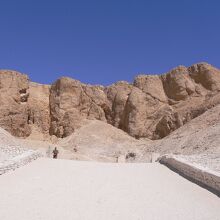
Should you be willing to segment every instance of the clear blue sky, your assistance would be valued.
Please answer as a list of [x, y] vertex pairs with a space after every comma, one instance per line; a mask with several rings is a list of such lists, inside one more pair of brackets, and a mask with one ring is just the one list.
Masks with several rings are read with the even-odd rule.
[[0, 69], [12, 69], [28, 74], [33, 82], [51, 83], [61, 76], [69, 76], [86, 83], [107, 85], [119, 80], [132, 81], [135, 75], [139, 73], [163, 73], [178, 65], [184, 65], [188, 66], [194, 63], [206, 61], [220, 68], [220, 1], [215, 0], [120, 0], [58, 0], [0, 0]]

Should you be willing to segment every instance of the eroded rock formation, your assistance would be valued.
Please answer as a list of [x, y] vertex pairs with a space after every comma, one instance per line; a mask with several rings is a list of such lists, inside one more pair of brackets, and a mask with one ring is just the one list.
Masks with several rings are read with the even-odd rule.
[[106, 121], [105, 113], [103, 107], [107, 102], [107, 98], [104, 92], [104, 88], [100, 86], [93, 86], [85, 85], [76, 80], [69, 78], [63, 77], [55, 82], [51, 87], [50, 98], [50, 107], [51, 119], [50, 134], [59, 137], [65, 137], [73, 133], [75, 128], [79, 127], [82, 120], [86, 118], [91, 119], [96, 119]]
[[29, 88], [27, 75], [23, 75], [18, 73], [14, 71], [0, 71], [0, 126], [8, 131], [12, 134], [16, 136], [23, 137], [30, 136], [31, 130], [28, 124], [28, 120], [29, 110], [27, 102], [28, 101], [29, 93], [28, 88]]
[[220, 103], [220, 71], [209, 64], [201, 63], [188, 67], [180, 66], [163, 75], [140, 75], [135, 78], [133, 84], [123, 81], [121, 81], [107, 87], [87, 85], [73, 79], [65, 77], [58, 79], [53, 85], [43, 85], [29, 82], [28, 76], [12, 71], [0, 71], [0, 89], [1, 93], [0, 100], [0, 126], [4, 128], [16, 136], [20, 136], [25, 137], [30, 135], [32, 125], [37, 126], [41, 132], [60, 137], [65, 137], [73, 133], [75, 129], [79, 127], [84, 119], [97, 119], [113, 125], [125, 131], [136, 138], [146, 137], [152, 139], [159, 139], [166, 136], [192, 119], [200, 115], [210, 108]]

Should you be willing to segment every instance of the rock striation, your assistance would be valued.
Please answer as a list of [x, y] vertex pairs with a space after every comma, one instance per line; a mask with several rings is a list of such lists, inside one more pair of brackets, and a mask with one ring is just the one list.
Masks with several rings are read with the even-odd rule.
[[63, 138], [68, 136], [81, 126], [83, 120], [87, 119], [103, 121], [123, 130], [135, 138], [139, 138], [160, 139], [167, 136], [172, 132], [206, 111], [220, 103], [220, 70], [206, 63], [201, 63], [188, 67], [180, 66], [165, 74], [159, 75], [138, 75], [131, 84], [125, 81], [121, 81], [107, 87], [84, 84], [76, 80], [67, 77], [63, 77], [59, 79], [51, 85], [42, 85], [30, 82], [27, 76], [14, 71], [0, 71], [0, 89], [1, 93], [0, 98], [0, 126], [16, 136], [22, 137], [26, 137], [30, 135], [33, 126], [37, 126], [42, 133], [53, 135]]

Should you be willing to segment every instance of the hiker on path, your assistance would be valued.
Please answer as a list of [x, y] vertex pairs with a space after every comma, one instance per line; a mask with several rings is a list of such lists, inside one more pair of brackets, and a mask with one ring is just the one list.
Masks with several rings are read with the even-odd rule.
[[59, 152], [55, 146], [55, 149], [53, 151], [53, 158], [56, 159], [57, 159], [58, 154]]

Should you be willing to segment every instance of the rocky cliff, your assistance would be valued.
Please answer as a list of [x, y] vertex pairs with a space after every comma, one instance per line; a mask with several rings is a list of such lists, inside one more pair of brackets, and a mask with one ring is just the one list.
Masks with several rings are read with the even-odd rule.
[[73, 79], [65, 77], [59, 79], [50, 86], [29, 82], [28, 76], [14, 71], [0, 71], [0, 126], [16, 136], [25, 137], [30, 136], [33, 126], [37, 126], [42, 133], [47, 134], [54, 135], [58, 137], [66, 137], [73, 133], [76, 128], [80, 127], [83, 119], [97, 119], [110, 124], [125, 131], [132, 136], [138, 138], [146, 137], [152, 139], [160, 139], [166, 136], [189, 121], [205, 112], [220, 103], [220, 70], [206, 63], [201, 63], [188, 67], [180, 66], [162, 75], [140, 75], [135, 78], [132, 84], [122, 81], [106, 87], [100, 86], [87, 85]]

